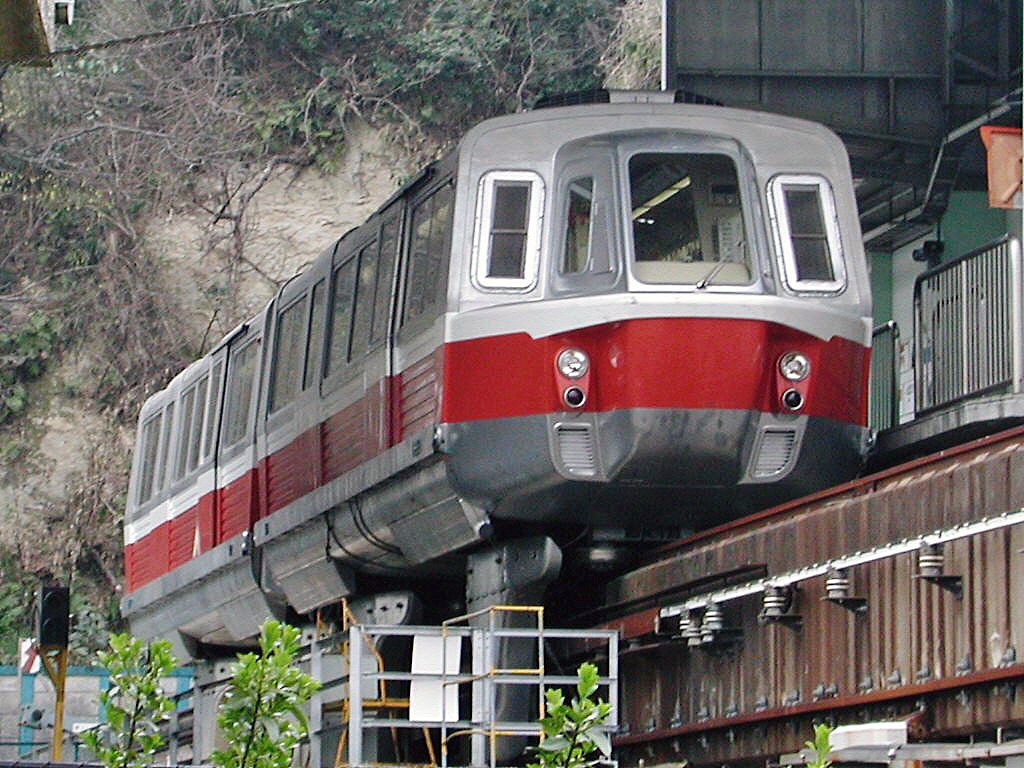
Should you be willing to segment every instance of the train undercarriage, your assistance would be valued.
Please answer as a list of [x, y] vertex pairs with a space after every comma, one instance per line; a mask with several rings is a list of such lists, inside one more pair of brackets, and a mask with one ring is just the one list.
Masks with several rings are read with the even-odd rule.
[[[541, 661], [535, 651], [520, 653], [516, 666], [547, 668], [553, 684], [596, 650], [606, 686], [616, 686], [615, 756], [620, 764], [760, 765], [801, 749], [816, 723], [850, 724], [889, 721], [902, 723], [911, 742], [1012, 741], [1024, 723], [1022, 641], [1024, 630], [1024, 428], [1018, 427], [675, 541], [605, 582], [594, 578], [558, 590], [588, 590], [598, 595], [593, 604], [547, 595], [566, 621], [574, 603], [576, 628], [614, 634], [617, 644], [615, 664], [593, 639], [551, 640]], [[468, 592], [472, 598], [474, 573], [482, 585], [503, 585], [504, 593], [482, 595], [478, 605], [538, 600], [561, 555], [550, 540], [538, 537], [473, 558]], [[202, 662], [194, 702], [201, 702], [180, 733], [176, 749], [202, 760], [203, 728], [224, 662]], [[381, 762], [440, 762], [441, 724], [420, 723], [400, 748], [356, 742]], [[349, 723], [327, 709], [315, 721], [323, 732], [313, 737], [320, 766], [348, 763], [348, 742], [326, 737], [349, 730]], [[413, 600], [401, 610], [388, 595], [357, 608], [367, 625], [415, 625], [423, 619]], [[385, 651], [376, 670], [410, 675], [408, 645]], [[368, 695], [364, 686], [361, 696], [369, 723], [386, 716], [405, 723], [403, 709], [384, 714], [375, 688]], [[451, 764], [488, 764], [488, 747], [471, 748], [467, 745], [443, 756]], [[506, 716], [522, 725], [536, 716], [537, 703], [531, 699]], [[498, 752], [497, 763], [521, 762], [517, 748]], [[344, 687], [333, 690], [339, 702], [351, 693]], [[498, 629], [524, 625], [498, 619]], [[342, 678], [335, 658], [332, 676]], [[487, 621], [466, 622], [480, 629]]]

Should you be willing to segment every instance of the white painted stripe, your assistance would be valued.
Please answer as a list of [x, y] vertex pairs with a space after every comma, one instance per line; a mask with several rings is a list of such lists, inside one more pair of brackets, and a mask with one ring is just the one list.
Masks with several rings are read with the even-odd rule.
[[187, 512], [196, 506], [204, 495], [211, 493], [214, 489], [215, 477], [215, 472], [212, 467], [198, 475], [194, 482], [169, 500], [169, 509], [167, 519], [172, 520]]
[[169, 508], [169, 502], [165, 501], [153, 507], [145, 516], [125, 524], [124, 537], [126, 545], [133, 544], [151, 533], [168, 520]]
[[255, 465], [252, 459], [253, 453], [249, 448], [229, 461], [220, 469], [218, 477], [219, 480], [218, 487], [222, 489], [244, 476], [250, 470], [254, 469]]
[[579, 329], [627, 320], [657, 318], [712, 318], [754, 320], [777, 323], [825, 340], [838, 336], [866, 347], [870, 345], [872, 320], [858, 315], [847, 307], [830, 307], [827, 299], [796, 299], [777, 296], [686, 292], [677, 294], [651, 293], [624, 293], [483, 307], [448, 314], [446, 340], [452, 342], [516, 333], [526, 333], [535, 339]]
[[280, 451], [289, 445], [302, 434], [304, 430], [300, 428], [297, 422], [293, 420], [288, 422], [286, 425], [267, 434], [266, 445], [262, 453], [267, 456], [272, 456]]

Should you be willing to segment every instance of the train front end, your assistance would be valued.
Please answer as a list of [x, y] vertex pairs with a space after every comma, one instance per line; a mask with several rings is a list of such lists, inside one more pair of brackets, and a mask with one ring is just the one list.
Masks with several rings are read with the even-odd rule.
[[776, 116], [703, 106], [625, 103], [546, 110], [484, 123], [464, 140], [459, 165], [463, 195], [453, 228], [467, 239], [453, 246], [451, 275], [460, 275], [457, 311], [447, 316], [442, 436], [451, 478], [462, 492], [507, 519], [614, 525], [635, 522], [704, 526], [850, 479], [860, 470], [869, 439], [866, 424], [870, 328], [870, 292], [847, 157], [839, 138], [819, 125]]

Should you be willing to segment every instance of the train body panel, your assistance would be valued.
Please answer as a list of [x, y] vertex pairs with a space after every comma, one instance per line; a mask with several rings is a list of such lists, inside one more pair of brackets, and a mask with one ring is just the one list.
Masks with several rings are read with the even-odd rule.
[[[126, 518], [127, 616], [149, 634], [178, 632], [187, 650], [248, 641], [252, 623], [288, 607], [305, 613], [359, 589], [360, 574], [392, 576], [458, 572], [460, 561], [451, 557], [517, 525], [612, 526], [653, 524], [695, 528], [853, 476], [865, 452], [870, 296], [846, 157], [836, 136], [812, 123], [727, 109], [673, 105], [610, 105], [541, 111], [488, 121], [468, 133], [456, 152], [415, 178], [362, 226], [349, 232], [279, 291], [267, 308], [174, 380], [143, 408]], [[248, 611], [246, 621], [228, 618], [228, 604]]]
[[[549, 415], [466, 423], [449, 429], [449, 440], [460, 445], [459, 460], [448, 462], [454, 484], [468, 498], [481, 498], [488, 494], [500, 494], [501, 501], [492, 509], [492, 518], [539, 523], [544, 521], [636, 531], [657, 526], [679, 530], [697, 530], [776, 501], [787, 500], [848, 479], [862, 465], [864, 431], [854, 425], [816, 417], [790, 417], [778, 419], [758, 411], [718, 409], [651, 409], [640, 408], [562, 417]], [[802, 450], [803, 445], [831, 445], [828, 452]], [[509, 444], [525, 446], [513, 454], [508, 451]]]

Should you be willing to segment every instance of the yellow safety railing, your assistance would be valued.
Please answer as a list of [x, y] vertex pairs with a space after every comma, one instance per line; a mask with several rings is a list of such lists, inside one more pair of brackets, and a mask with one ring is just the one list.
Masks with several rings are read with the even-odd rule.
[[[618, 689], [618, 636], [617, 631], [546, 628], [544, 606], [499, 605], [457, 616], [432, 627], [358, 624], [343, 605], [344, 626], [350, 632], [344, 650], [349, 666], [348, 699], [339, 703], [345, 726], [335, 756], [335, 767], [397, 764], [364, 760], [364, 736], [376, 730], [391, 730], [397, 756], [399, 751], [398, 729], [422, 731], [432, 768], [447, 768], [455, 741], [470, 736], [469, 748], [473, 765], [497, 764], [502, 739], [520, 738], [543, 739], [543, 732], [536, 718], [545, 712], [545, 686], [573, 686], [577, 677], [566, 674], [549, 674], [544, 665], [547, 642], [569, 642], [572, 655], [594, 648], [593, 640], [607, 648], [607, 671], [600, 684], [608, 686], [609, 699], [616, 700]], [[378, 643], [387, 637], [434, 638], [441, 646], [417, 646], [420, 660], [407, 671], [388, 671]], [[394, 696], [387, 685], [388, 680], [410, 684], [409, 698]], [[363, 671], [361, 658], [367, 648], [376, 662], [376, 672]], [[459, 715], [467, 697], [451, 694], [452, 687], [470, 695], [470, 713]], [[360, 691], [373, 679], [373, 698], [364, 698]], [[523, 687], [537, 688], [536, 705]], [[440, 753], [434, 751], [434, 739], [439, 737]], [[607, 727], [613, 731], [616, 725], [614, 714]], [[412, 690], [417, 683], [427, 684], [425, 689]], [[512, 619], [516, 616], [528, 616], [533, 621]], [[519, 699], [512, 692], [518, 688], [524, 695]], [[505, 685], [512, 698], [500, 692]], [[421, 668], [428, 659], [430, 671]], [[440, 703], [433, 699], [440, 692]]]
[[[365, 709], [378, 709], [392, 711], [409, 709], [409, 698], [389, 697], [387, 693], [387, 679], [378, 679], [378, 698], [362, 699], [361, 706]], [[350, 763], [343, 758], [348, 739], [348, 724], [350, 720], [351, 701], [347, 699], [341, 702], [342, 721], [345, 726], [341, 733], [336, 750], [333, 764], [335, 768], [342, 768]], [[430, 762], [424, 764], [402, 763], [403, 767], [421, 765], [430, 768], [437, 768], [438, 762], [432, 739], [428, 728], [422, 729]], [[344, 597], [341, 602], [342, 630], [347, 633], [351, 626], [359, 624], [348, 603]], [[380, 670], [385, 671], [385, 662], [383, 656], [370, 635], [363, 634], [363, 638], [366, 646], [374, 657]], [[341, 642], [341, 653], [347, 661], [350, 657], [348, 640]], [[391, 734], [394, 747], [397, 755], [398, 749], [397, 728], [391, 727]], [[387, 765], [381, 762], [377, 765]]]

